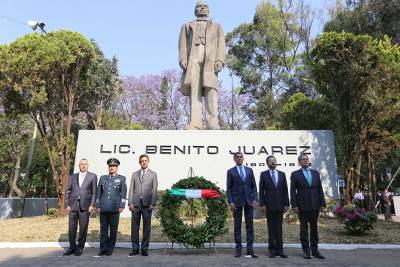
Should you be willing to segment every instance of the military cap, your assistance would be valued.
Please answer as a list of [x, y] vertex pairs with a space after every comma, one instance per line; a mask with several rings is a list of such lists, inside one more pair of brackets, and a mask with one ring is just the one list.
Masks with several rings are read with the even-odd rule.
[[108, 166], [112, 165], [116, 165], [118, 166], [120, 165], [120, 161], [118, 159], [114, 158], [111, 158], [107, 160], [107, 164]]

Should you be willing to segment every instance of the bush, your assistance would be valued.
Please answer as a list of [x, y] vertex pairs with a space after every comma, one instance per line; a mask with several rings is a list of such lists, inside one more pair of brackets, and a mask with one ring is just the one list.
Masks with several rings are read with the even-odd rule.
[[297, 223], [299, 219], [298, 214], [294, 212], [292, 208], [289, 208], [284, 215], [284, 219], [287, 223], [292, 224], [293, 224]]
[[358, 208], [342, 207], [337, 207], [333, 212], [336, 218], [338, 218], [339, 222], [343, 224], [346, 230], [350, 233], [355, 235], [359, 235], [363, 234], [368, 231], [373, 229], [373, 227], [377, 220], [376, 214], [372, 212], [366, 212], [365, 209]]
[[47, 216], [50, 218], [57, 218], [59, 215], [59, 210], [56, 208], [49, 208], [48, 211]]
[[337, 207], [339, 203], [338, 202], [335, 198], [331, 197], [326, 197], [325, 199], [326, 203], [326, 207], [323, 215], [325, 216], [332, 217], [334, 212]]

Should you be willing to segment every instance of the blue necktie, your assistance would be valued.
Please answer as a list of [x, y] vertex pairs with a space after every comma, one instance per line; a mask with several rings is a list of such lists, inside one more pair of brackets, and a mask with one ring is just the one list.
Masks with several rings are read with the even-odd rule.
[[308, 168], [305, 172], [306, 174], [306, 178], [309, 185], [311, 188], [312, 182], [312, 178], [311, 173], [309, 169]]
[[243, 170], [243, 166], [240, 166], [239, 168], [240, 172], [240, 176], [243, 182], [245, 182], [245, 175]]

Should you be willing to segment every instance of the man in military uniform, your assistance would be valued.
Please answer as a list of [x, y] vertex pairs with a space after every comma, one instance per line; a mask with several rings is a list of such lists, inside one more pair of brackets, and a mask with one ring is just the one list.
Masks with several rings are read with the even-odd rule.
[[118, 167], [120, 164], [119, 160], [111, 157], [107, 162], [109, 173], [110, 174], [101, 176], [99, 182], [97, 190], [96, 205], [97, 211], [100, 215], [100, 249], [99, 256], [107, 255], [108, 256], [112, 255], [113, 250], [115, 246], [117, 235], [120, 213], [124, 210], [127, 191], [126, 181], [126, 177], [121, 175], [117, 174]]

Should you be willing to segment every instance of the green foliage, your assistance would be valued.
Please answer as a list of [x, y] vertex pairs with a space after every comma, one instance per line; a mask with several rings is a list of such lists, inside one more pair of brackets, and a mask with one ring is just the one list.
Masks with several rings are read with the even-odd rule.
[[308, 98], [304, 93], [298, 92], [289, 98], [289, 99], [283, 106], [281, 110], [281, 127], [284, 129], [309, 130], [313, 130], [334, 129], [336, 121], [335, 110], [334, 106], [328, 101], [324, 97], [320, 97], [313, 99]]
[[395, 44], [400, 42], [400, 5], [399, 1], [387, 0], [347, 0], [346, 8], [338, 10], [333, 18], [329, 21], [328, 21], [324, 27], [324, 31], [328, 32], [332, 31], [339, 32], [350, 32], [356, 34], [368, 34], [375, 38], [382, 38], [387, 34]]
[[296, 224], [299, 220], [298, 214], [294, 212], [292, 208], [290, 207], [286, 212], [284, 215], [284, 220], [289, 224]]
[[300, 46], [307, 51], [309, 34], [308, 28], [309, 10], [301, 0], [291, 4], [286, 1], [278, 1], [276, 6], [270, 1], [265, 1], [258, 5], [252, 23], [246, 23], [242, 24], [226, 35], [228, 51], [227, 60], [228, 67], [236, 76], [240, 77], [242, 88], [241, 93], [251, 95], [252, 99], [246, 109], [254, 122], [251, 128], [264, 129], [273, 125], [277, 122], [281, 105], [279, 101], [280, 96], [306, 88], [303, 84], [308, 82], [302, 74], [307, 73], [301, 68], [304, 58], [300, 52]]
[[49, 207], [47, 216], [52, 219], [54, 219], [59, 217], [59, 210], [55, 208], [50, 208]]
[[[217, 236], [226, 232], [225, 223], [227, 216], [227, 204], [225, 198], [222, 197], [214, 199], [205, 199], [201, 200], [203, 206], [207, 206], [207, 216], [204, 224], [191, 226], [184, 223], [181, 219], [179, 214], [182, 204], [187, 201], [182, 198], [173, 197], [167, 191], [162, 193], [159, 207], [159, 211], [161, 219], [161, 224], [163, 228], [163, 233], [167, 235], [171, 242], [177, 242], [187, 247], [192, 246], [199, 248], [203, 247], [205, 243], [213, 242]], [[215, 184], [201, 177], [195, 177], [191, 178], [183, 179], [173, 185], [172, 188], [193, 189], [219, 189]]]
[[[350, 33], [340, 33], [330, 32], [324, 34], [317, 40], [316, 45], [311, 52], [311, 67], [317, 90], [335, 107], [339, 128], [340, 142], [336, 143], [343, 154], [341, 168], [344, 173], [348, 184], [347, 191], [350, 187], [355, 191], [357, 174], [354, 170], [360, 170], [363, 155], [371, 155], [394, 147], [391, 137], [392, 132], [384, 131], [385, 121], [389, 121], [398, 116], [399, 112], [400, 60], [400, 49], [397, 45], [393, 45], [388, 38], [381, 40], [373, 40], [369, 35], [354, 35]], [[374, 181], [370, 180], [370, 187], [375, 187]]]

